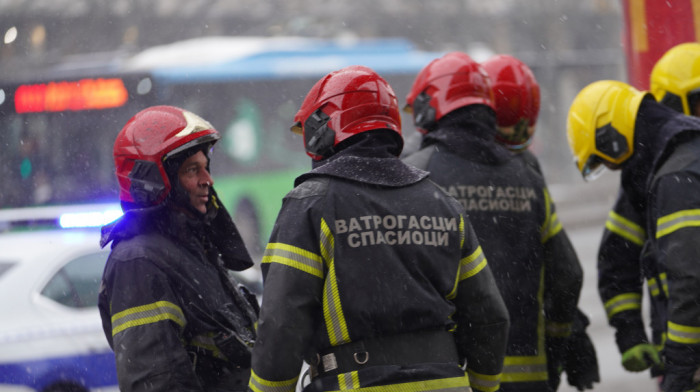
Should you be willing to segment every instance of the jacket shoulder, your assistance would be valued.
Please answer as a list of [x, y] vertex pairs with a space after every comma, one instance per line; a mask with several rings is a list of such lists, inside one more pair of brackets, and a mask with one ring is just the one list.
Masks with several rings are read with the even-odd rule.
[[285, 196], [285, 199], [301, 199], [316, 196], [320, 196], [326, 194], [331, 179], [327, 177], [319, 177], [311, 177], [298, 185]]

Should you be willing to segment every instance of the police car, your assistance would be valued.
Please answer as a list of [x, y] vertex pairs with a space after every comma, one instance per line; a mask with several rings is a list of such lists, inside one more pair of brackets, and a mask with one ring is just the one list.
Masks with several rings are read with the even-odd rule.
[[0, 234], [0, 332], [0, 391], [79, 392], [93, 390], [118, 390], [113, 353], [105, 339], [97, 306], [97, 295], [103, 270], [109, 251], [99, 248], [99, 228], [37, 229], [33, 227], [51, 221], [56, 212], [48, 210], [27, 209], [23, 210], [0, 211], [0, 224], [6, 227]]
[[[0, 324], [0, 392], [38, 391], [43, 392], [118, 391], [114, 355], [105, 338], [97, 305], [98, 292], [102, 274], [110, 250], [99, 248], [100, 226], [118, 217], [122, 213], [118, 205], [92, 205], [73, 208], [37, 208], [14, 210], [0, 210]], [[235, 277], [259, 295], [262, 285], [258, 270], [252, 268]]]

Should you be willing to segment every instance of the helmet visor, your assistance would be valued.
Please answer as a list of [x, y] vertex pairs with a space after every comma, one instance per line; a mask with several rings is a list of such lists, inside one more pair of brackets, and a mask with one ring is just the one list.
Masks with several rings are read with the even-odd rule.
[[581, 170], [584, 180], [589, 181], [593, 181], [599, 177], [605, 172], [607, 168], [606, 164], [606, 160], [597, 155], [592, 154], [584, 165]]

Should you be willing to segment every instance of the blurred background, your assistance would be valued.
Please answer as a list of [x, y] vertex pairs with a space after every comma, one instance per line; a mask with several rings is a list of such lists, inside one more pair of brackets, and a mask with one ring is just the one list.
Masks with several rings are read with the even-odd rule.
[[[501, 53], [517, 56], [531, 67], [541, 86], [542, 104], [532, 149], [539, 159], [561, 220], [576, 246], [586, 274], [581, 307], [593, 321], [589, 328], [598, 349], [603, 380], [596, 391], [653, 391], [657, 388], [647, 374], [624, 373], [596, 289], [596, 251], [607, 213], [615, 198], [619, 174], [610, 172], [593, 182], [585, 184], [573, 163], [565, 133], [567, 110], [577, 92], [588, 83], [602, 79], [630, 80], [630, 13], [639, 21], [639, 8], [665, 7], [681, 14], [689, 9], [691, 0], [524, 0], [186, 0], [0, 0], [0, 232], [52, 222], [66, 210], [65, 205], [104, 203], [108, 205], [119, 201], [110, 153], [115, 135], [132, 114], [155, 103], [177, 104], [205, 117], [224, 135], [211, 164], [217, 188], [241, 229], [251, 251], [259, 258], [282, 199], [296, 175], [311, 168], [300, 138], [288, 132], [293, 116], [309, 88], [322, 74], [355, 63], [372, 66], [393, 85], [402, 107], [416, 71], [449, 50], [465, 51], [479, 62]], [[407, 149], [415, 146], [417, 136], [409, 118], [403, 118]], [[672, 32], [679, 25], [659, 24], [658, 36]], [[561, 390], [573, 390], [564, 382]]]

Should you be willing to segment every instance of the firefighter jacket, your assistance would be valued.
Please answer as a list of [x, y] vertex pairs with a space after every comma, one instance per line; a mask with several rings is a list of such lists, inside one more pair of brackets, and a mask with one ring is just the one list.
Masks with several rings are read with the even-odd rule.
[[700, 366], [700, 285], [700, 269], [697, 264], [700, 251], [700, 173], [700, 119], [683, 115], [649, 99], [641, 103], [636, 119], [634, 152], [631, 158], [623, 165], [621, 176], [623, 190], [635, 206], [642, 205], [644, 214], [644, 228], [648, 241], [648, 251], [642, 252], [653, 256], [641, 258], [652, 265], [641, 267], [648, 279], [655, 279], [659, 288], [667, 298], [667, 338], [663, 349], [666, 377], [691, 374]]
[[[649, 342], [645, 329], [642, 316], [642, 301], [645, 279], [649, 296], [652, 341], [660, 350], [666, 337], [666, 293], [668, 289], [666, 281], [666, 274], [657, 272], [649, 245], [645, 251], [644, 244], [648, 244], [643, 201], [633, 201], [621, 186], [617, 199], [608, 216], [598, 254], [598, 284], [599, 294], [605, 308], [609, 324], [616, 329], [616, 340], [619, 351], [623, 353], [636, 345]], [[652, 374], [659, 375], [660, 369], [652, 368]]]
[[404, 159], [409, 163], [429, 171], [433, 180], [462, 204], [467, 213], [490, 264], [497, 283], [510, 314], [511, 324], [501, 385], [503, 391], [546, 390], [548, 377], [545, 329], [549, 338], [560, 340], [569, 336], [576, 311], [582, 280], [582, 271], [578, 259], [559, 222], [551, 199], [542, 177], [528, 165], [527, 160], [516, 156], [494, 140], [495, 128], [483, 122], [457, 116], [441, 122], [439, 128], [425, 135], [420, 151]]
[[[254, 340], [255, 309], [247, 302], [230, 279], [227, 269], [243, 270], [253, 264], [228, 214], [222, 206], [210, 209], [205, 219], [191, 218], [167, 205], [154, 207], [128, 210], [118, 221], [103, 228], [102, 247], [112, 241], [112, 248], [103, 275], [98, 304], [106, 337], [115, 354], [120, 391], [196, 391], [245, 390], [249, 373], [250, 347], [231, 347], [226, 337], [232, 330], [242, 337]], [[216, 204], [215, 193], [211, 199]]]
[[[508, 320], [508, 315], [482, 251], [460, 206], [425, 177], [427, 173], [407, 166], [381, 146], [374, 146], [371, 139], [347, 148], [334, 155], [321, 165], [296, 179], [295, 188], [285, 197], [262, 261], [264, 292], [249, 388], [256, 392], [294, 391], [304, 358], [311, 366], [311, 383], [306, 390], [338, 390], [377, 387], [373, 390], [434, 391], [447, 390], [468, 391], [468, 386], [483, 391], [498, 390]], [[466, 359], [467, 373], [459, 364], [460, 359]]]

